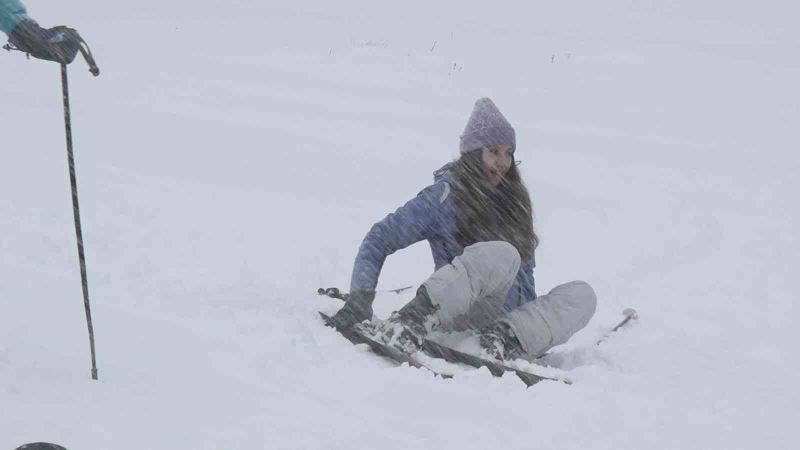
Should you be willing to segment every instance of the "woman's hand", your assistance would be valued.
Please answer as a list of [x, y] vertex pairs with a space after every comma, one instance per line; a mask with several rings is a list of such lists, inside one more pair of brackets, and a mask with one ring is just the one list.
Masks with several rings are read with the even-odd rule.
[[373, 314], [372, 304], [375, 296], [375, 291], [358, 290], [350, 293], [349, 298], [345, 304], [331, 319], [331, 325], [341, 330], [347, 329], [360, 322], [371, 319]]

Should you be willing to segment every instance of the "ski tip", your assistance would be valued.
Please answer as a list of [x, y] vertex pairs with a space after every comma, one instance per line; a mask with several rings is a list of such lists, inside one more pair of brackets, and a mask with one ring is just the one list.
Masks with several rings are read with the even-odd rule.
[[635, 309], [631, 308], [626, 308], [623, 312], [623, 316], [629, 317], [633, 319], [637, 319], [638, 318], [638, 314]]
[[318, 312], [318, 313], [326, 326], [332, 326], [330, 322], [331, 321], [331, 317], [328, 315], [322, 312]]

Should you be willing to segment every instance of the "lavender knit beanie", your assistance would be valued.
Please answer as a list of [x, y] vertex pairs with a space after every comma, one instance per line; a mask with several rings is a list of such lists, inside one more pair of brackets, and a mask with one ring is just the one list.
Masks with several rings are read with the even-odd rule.
[[490, 98], [480, 98], [476, 102], [472, 113], [464, 131], [460, 138], [460, 153], [463, 154], [476, 149], [488, 146], [499, 145], [510, 145], [515, 148], [516, 146], [515, 132], [513, 128]]

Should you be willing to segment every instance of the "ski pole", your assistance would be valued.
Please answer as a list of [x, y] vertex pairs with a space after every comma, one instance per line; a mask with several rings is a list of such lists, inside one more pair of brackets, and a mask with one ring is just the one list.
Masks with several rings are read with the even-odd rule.
[[[327, 288], [319, 288], [317, 291], [318, 295], [324, 295], [329, 297], [347, 301], [349, 297], [349, 293], [342, 293], [339, 288], [333, 287]], [[386, 292], [398, 294], [409, 289], [413, 288], [413, 286], [407, 286], [399, 288], [382, 291], [375, 291], [378, 292]]]
[[96, 364], [96, 360], [94, 334], [90, 308], [88, 284], [79, 206], [73, 148], [67, 72], [67, 64], [61, 64], [61, 73], [67, 148], [69, 173], [70, 177], [74, 219], [78, 250], [83, 296], [89, 335], [92, 367], [91, 374], [93, 380], [97, 380], [98, 376]]
[[601, 337], [596, 343], [596, 345], [600, 345], [603, 342], [613, 333], [617, 331], [628, 323], [632, 320], [638, 319], [638, 314], [635, 309], [631, 308], [627, 308], [622, 312], [625, 317], [622, 321]]

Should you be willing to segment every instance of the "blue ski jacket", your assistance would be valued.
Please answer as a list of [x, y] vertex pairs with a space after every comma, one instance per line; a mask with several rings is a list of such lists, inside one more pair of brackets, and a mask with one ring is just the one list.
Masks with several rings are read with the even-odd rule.
[[0, 0], [0, 29], [7, 35], [9, 34], [20, 20], [27, 17], [27, 12], [23, 4], [18, 0]]
[[[436, 269], [451, 263], [453, 259], [463, 253], [464, 249], [456, 240], [456, 235], [453, 197], [450, 193], [450, 169], [454, 163], [449, 163], [434, 173], [434, 183], [424, 189], [414, 198], [382, 220], [373, 225], [361, 244], [355, 262], [351, 280], [351, 292], [362, 289], [375, 290], [379, 275], [387, 256], [422, 240], [427, 240], [430, 245]], [[514, 284], [508, 292], [505, 308], [510, 310], [536, 298], [533, 271], [535, 264], [534, 259], [522, 262]]]

